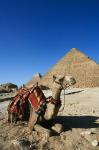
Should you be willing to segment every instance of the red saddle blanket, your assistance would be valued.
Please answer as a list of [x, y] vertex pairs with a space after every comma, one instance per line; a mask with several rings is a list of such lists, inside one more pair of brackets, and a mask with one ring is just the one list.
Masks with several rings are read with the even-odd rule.
[[23, 90], [19, 91], [18, 93], [13, 99], [8, 106], [8, 112], [14, 113], [18, 115], [23, 114], [24, 113], [24, 109], [26, 104], [26, 102], [28, 99], [29, 91]]
[[30, 94], [28, 98], [29, 102], [30, 102], [32, 107], [34, 108], [35, 112], [36, 112], [40, 109], [41, 105], [43, 107], [44, 106], [46, 102], [46, 98], [44, 94], [40, 88], [37, 87], [36, 86]]
[[25, 109], [26, 107], [28, 99], [29, 101], [30, 102], [32, 107], [34, 108], [35, 112], [37, 112], [44, 103], [46, 100], [46, 98], [41, 89], [37, 86], [33, 89], [28, 90], [24, 90], [24, 89], [19, 91], [18, 93], [11, 102], [8, 106], [8, 112], [17, 114], [17, 116], [21, 115], [25, 115], [24, 114]]

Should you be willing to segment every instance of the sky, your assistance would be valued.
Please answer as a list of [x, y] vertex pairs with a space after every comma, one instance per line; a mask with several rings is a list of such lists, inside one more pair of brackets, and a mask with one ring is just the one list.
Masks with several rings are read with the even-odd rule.
[[83, 52], [94, 60], [99, 63], [99, 0], [0, 0], [0, 83], [12, 82], [20, 86], [25, 83], [32, 78], [35, 73], [39, 72], [43, 75], [55, 64], [72, 48], [77, 48]]

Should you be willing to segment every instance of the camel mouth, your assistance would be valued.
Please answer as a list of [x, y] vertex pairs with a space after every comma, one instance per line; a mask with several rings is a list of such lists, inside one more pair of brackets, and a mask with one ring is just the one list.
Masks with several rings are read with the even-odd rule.
[[67, 76], [66, 78], [67, 84], [65, 85], [70, 86], [76, 84], [76, 82], [75, 78], [74, 78], [71, 76]]
[[72, 85], [76, 84], [76, 80], [75, 79], [71, 79], [70, 81], [70, 85]]

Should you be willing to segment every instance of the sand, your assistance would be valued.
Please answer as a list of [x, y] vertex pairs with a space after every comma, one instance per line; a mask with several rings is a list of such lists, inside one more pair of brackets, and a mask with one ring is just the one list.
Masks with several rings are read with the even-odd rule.
[[[65, 104], [64, 102], [64, 98], [63, 91], [61, 95], [62, 103], [61, 111], [64, 106], [64, 110], [60, 112], [59, 113], [55, 120], [56, 122], [61, 123], [62, 123], [64, 127], [64, 131], [59, 135], [55, 135], [50, 137], [46, 139], [44, 135], [41, 135], [35, 131], [34, 131], [30, 133], [28, 127], [22, 124], [12, 125], [7, 122], [6, 111], [7, 106], [9, 102], [10, 101], [1, 102], [0, 105], [0, 114], [1, 118], [0, 123], [0, 150], [10, 149], [11, 143], [12, 141], [23, 137], [27, 138], [30, 142], [34, 143], [34, 149], [43, 150], [99, 150], [99, 99], [99, 88], [87, 88], [81, 89], [76, 88], [72, 88], [65, 91]], [[51, 91], [44, 91], [44, 92], [47, 96], [51, 95]]]

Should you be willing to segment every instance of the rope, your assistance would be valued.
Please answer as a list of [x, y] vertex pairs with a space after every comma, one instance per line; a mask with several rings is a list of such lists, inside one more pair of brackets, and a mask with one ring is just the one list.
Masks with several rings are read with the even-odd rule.
[[69, 86], [65, 89], [64, 90], [64, 96], [63, 101], [64, 99], [63, 104], [63, 108], [60, 110], [58, 111], [61, 112], [64, 110], [65, 106], [65, 90], [70, 88], [70, 86]]
[[64, 99], [63, 104], [63, 108], [60, 110], [58, 111], [61, 112], [64, 110], [65, 106], [65, 88], [64, 90], [64, 97], [63, 101]]

